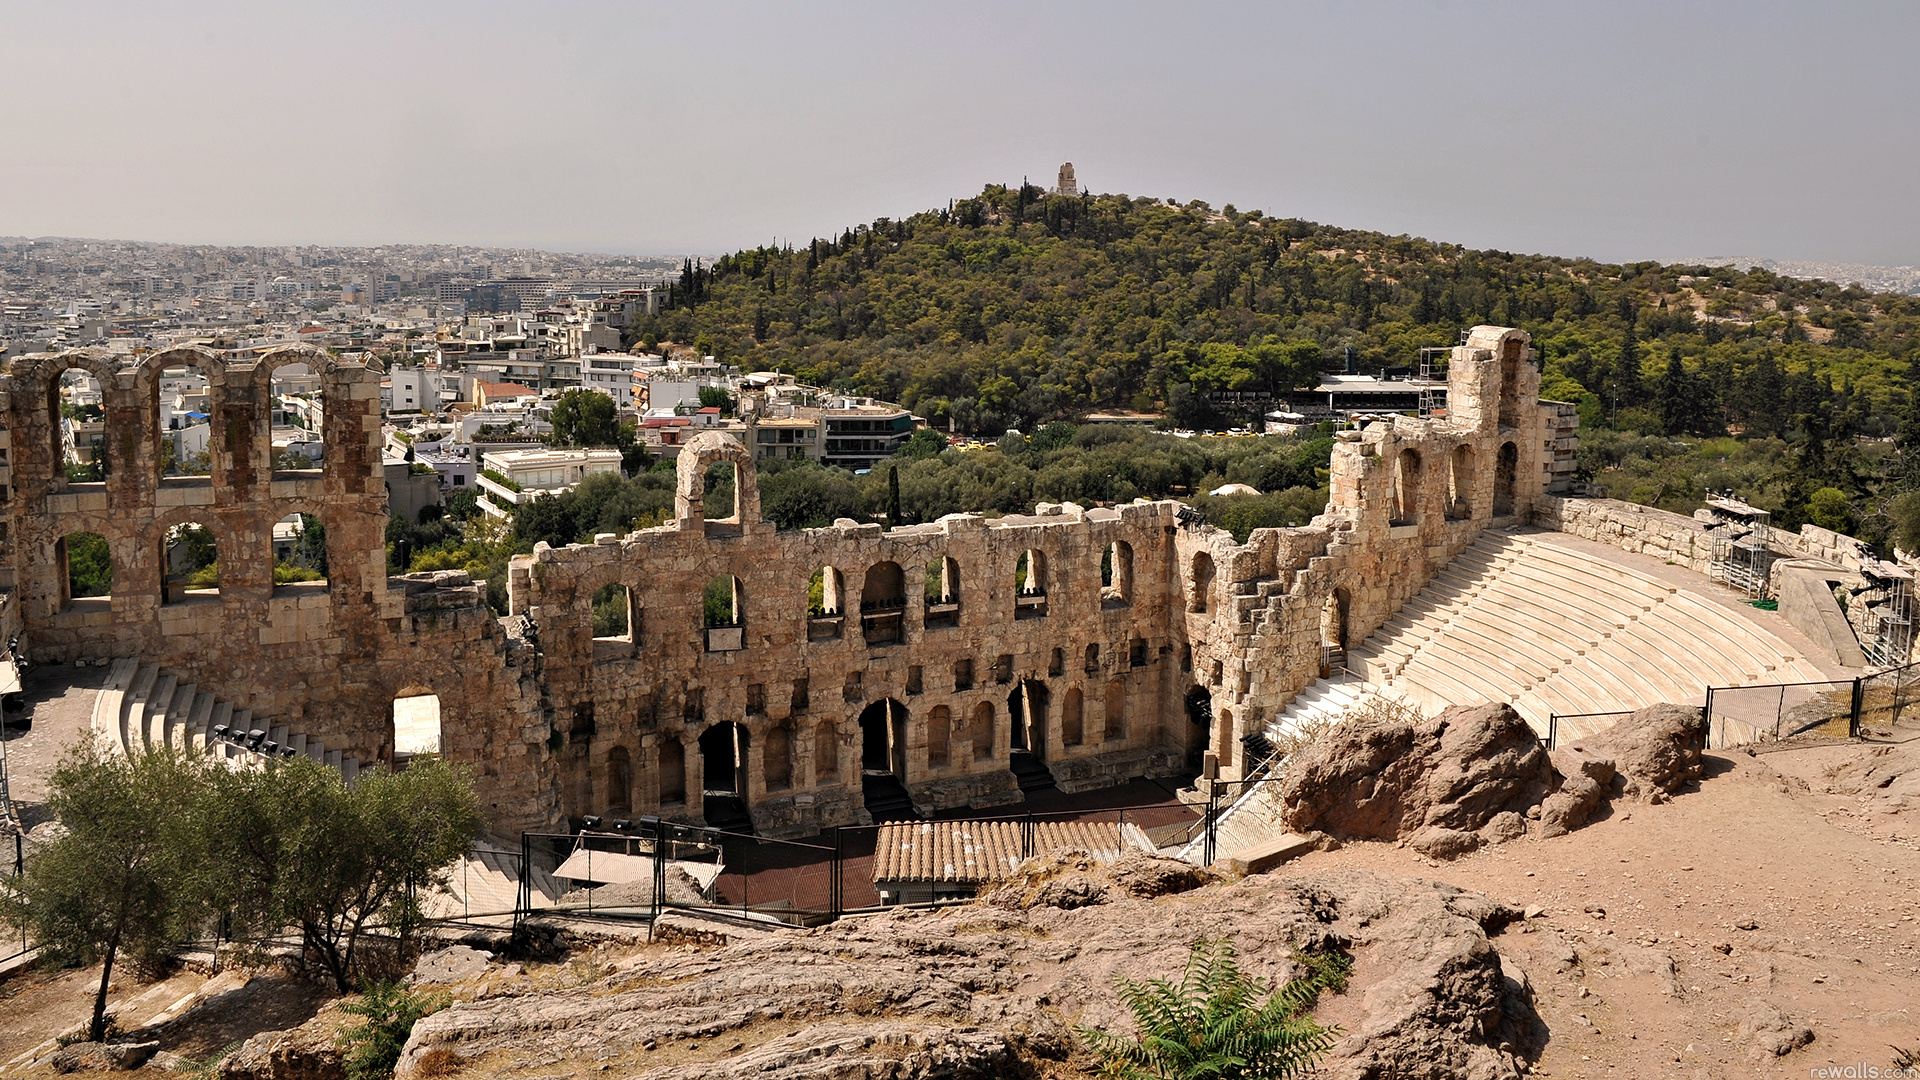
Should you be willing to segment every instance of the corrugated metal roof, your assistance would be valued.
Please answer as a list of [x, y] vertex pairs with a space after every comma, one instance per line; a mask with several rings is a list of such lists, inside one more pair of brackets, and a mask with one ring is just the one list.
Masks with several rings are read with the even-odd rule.
[[[879, 828], [872, 875], [875, 882], [942, 882], [981, 883], [1006, 877], [1025, 858], [1021, 832], [1027, 823], [1016, 821], [891, 822]], [[1142, 847], [1147, 843], [1136, 827], [1123, 828], [1116, 822], [1043, 821], [1033, 823], [1033, 855], [1064, 849], [1083, 849], [1102, 859], [1113, 859], [1125, 848]]]

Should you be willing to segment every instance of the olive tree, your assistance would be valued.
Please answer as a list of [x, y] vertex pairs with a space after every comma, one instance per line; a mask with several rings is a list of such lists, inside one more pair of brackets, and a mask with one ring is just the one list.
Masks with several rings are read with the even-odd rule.
[[265, 770], [225, 773], [215, 779], [204, 831], [226, 871], [217, 887], [217, 904], [231, 915], [235, 936], [265, 938], [291, 926], [301, 933], [305, 954], [315, 958], [341, 992], [352, 990], [358, 981], [355, 960], [364, 934], [375, 925], [408, 936], [420, 922], [420, 898], [446, 886], [450, 865], [464, 853], [482, 826], [476, 796], [464, 771], [437, 757], [416, 757], [404, 771], [363, 773], [350, 788], [335, 771], [305, 758], [287, 759]]
[[130, 759], [88, 740], [71, 749], [52, 777], [47, 803], [65, 832], [38, 850], [10, 891], [0, 895], [10, 920], [24, 927], [48, 960], [103, 965], [88, 1033], [95, 1042], [105, 1038], [107, 995], [117, 960], [125, 953], [139, 959], [160, 958], [191, 935], [204, 898], [205, 865], [195, 832], [195, 808], [211, 771], [207, 759], [160, 749]]

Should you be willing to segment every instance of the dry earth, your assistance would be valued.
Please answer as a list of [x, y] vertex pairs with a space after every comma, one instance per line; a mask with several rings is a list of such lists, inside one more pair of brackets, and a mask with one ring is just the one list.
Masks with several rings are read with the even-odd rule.
[[[1357, 958], [1348, 993], [1325, 999], [1316, 1015], [1350, 1033], [1326, 1071], [1333, 1076], [1543, 1076], [1815, 1077], [1826, 1067], [1890, 1066], [1897, 1047], [1920, 1048], [1920, 894], [1920, 741], [1888, 741], [1708, 755], [1705, 780], [1662, 805], [1619, 802], [1586, 827], [1549, 840], [1530, 836], [1438, 863], [1397, 842], [1365, 842], [1307, 855], [1273, 873], [1145, 899], [1100, 873], [1044, 873], [1013, 901], [851, 920], [816, 932], [750, 936], [724, 948], [701, 942], [598, 944], [557, 965], [491, 965], [450, 976], [462, 1004], [420, 1025], [408, 1069], [434, 1048], [453, 1050], [471, 1078], [969, 1075], [1089, 1076], [1088, 1061], [1070, 1053], [1066, 1024], [1118, 1022], [1111, 977], [1175, 971], [1186, 941], [1201, 933], [1232, 932], [1256, 971], [1285, 976], [1295, 949], [1339, 942]], [[85, 971], [0, 986], [0, 1062], [79, 1021], [86, 1009]], [[309, 1016], [318, 999], [289, 981], [244, 982], [250, 1015]], [[195, 1011], [162, 1033], [166, 1049], [199, 1054], [242, 1032]], [[182, 976], [159, 987], [123, 987], [118, 999], [146, 998], [132, 1015], [159, 1011], [199, 981]], [[217, 1001], [244, 985], [233, 974]], [[47, 1076], [45, 1063], [14, 1072]]]

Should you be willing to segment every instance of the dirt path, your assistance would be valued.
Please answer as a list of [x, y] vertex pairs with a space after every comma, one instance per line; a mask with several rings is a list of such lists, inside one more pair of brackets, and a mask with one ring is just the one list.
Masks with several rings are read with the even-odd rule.
[[22, 688], [33, 727], [25, 732], [9, 730], [4, 734], [11, 791], [24, 825], [30, 828], [48, 818], [41, 805], [56, 764], [70, 746], [89, 729], [95, 701], [110, 672], [106, 666], [80, 668], [69, 665], [49, 665], [30, 668]]
[[[1555, 840], [1522, 839], [1446, 864], [1432, 863], [1397, 845], [1370, 842], [1304, 857], [1285, 871], [1354, 867], [1434, 878], [1543, 910], [1545, 915], [1496, 939], [1497, 947], [1523, 969], [1553, 1036], [1534, 1075], [1571, 1078], [1640, 1075], [1696, 1077], [1767, 1076], [1807, 1078], [1815, 1066], [1890, 1065], [1893, 1045], [1920, 1048], [1920, 813], [1886, 814], [1862, 809], [1854, 800], [1803, 790], [1798, 772], [1823, 773], [1823, 756], [1866, 752], [1856, 743], [1845, 749], [1766, 755], [1709, 755], [1710, 776], [1699, 789], [1662, 806], [1622, 806], [1609, 818]], [[1768, 1006], [1813, 1029], [1813, 1043], [1784, 1057], [1759, 1057], [1739, 1021]]]

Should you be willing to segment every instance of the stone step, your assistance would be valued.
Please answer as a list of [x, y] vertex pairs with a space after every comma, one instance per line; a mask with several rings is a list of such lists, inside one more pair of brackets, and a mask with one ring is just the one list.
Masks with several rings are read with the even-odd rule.
[[156, 748], [164, 745], [165, 739], [164, 729], [165, 711], [173, 696], [177, 686], [177, 676], [165, 673], [157, 679], [144, 703], [140, 728], [146, 748]]

